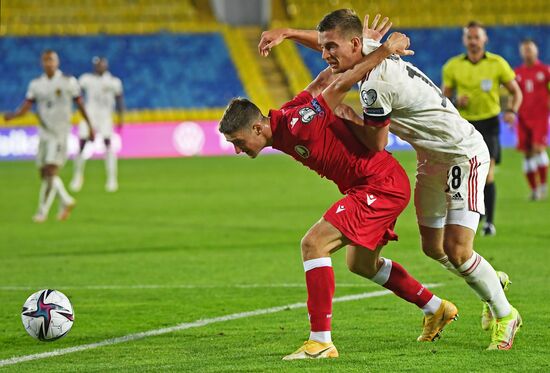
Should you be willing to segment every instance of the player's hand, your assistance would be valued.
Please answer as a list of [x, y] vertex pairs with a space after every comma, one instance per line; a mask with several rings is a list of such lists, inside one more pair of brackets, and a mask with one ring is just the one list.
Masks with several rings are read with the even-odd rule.
[[401, 56], [407, 56], [414, 55], [414, 51], [408, 49], [410, 45], [410, 41], [408, 37], [404, 34], [397, 32], [393, 32], [389, 37], [384, 44], [389, 50], [393, 54], [397, 54]]
[[468, 106], [469, 102], [469, 98], [470, 97], [462, 95], [464, 96], [459, 96], [456, 101], [457, 107], [458, 108], [465, 108]]
[[515, 113], [511, 111], [506, 111], [503, 116], [503, 120], [511, 127], [515, 125], [517, 117]]
[[261, 38], [258, 47], [258, 51], [261, 56], [266, 57], [268, 56], [272, 48], [278, 45], [283, 41], [284, 41], [286, 37], [287, 29], [282, 28], [276, 29], [265, 31], [261, 34]]
[[381, 15], [377, 14], [374, 18], [370, 27], [369, 24], [369, 15], [367, 14], [364, 19], [363, 28], [363, 38], [367, 39], [371, 39], [379, 42], [383, 37], [391, 28], [392, 24], [388, 17], [384, 17], [378, 25]]
[[93, 142], [95, 139], [95, 132], [92, 127], [91, 129], [90, 127], [89, 132], [88, 141]]

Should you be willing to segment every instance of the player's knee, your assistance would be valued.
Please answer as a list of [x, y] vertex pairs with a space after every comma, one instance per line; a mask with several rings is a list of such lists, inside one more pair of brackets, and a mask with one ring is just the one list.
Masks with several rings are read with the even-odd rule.
[[301, 248], [303, 260], [308, 260], [318, 258], [324, 256], [322, 252], [321, 247], [319, 244], [319, 240], [312, 234], [308, 233], [302, 238], [301, 243]]
[[374, 277], [378, 271], [378, 267], [376, 262], [370, 263], [366, 263], [355, 261], [348, 261], [347, 265], [349, 270], [353, 273], [359, 275], [363, 277], [370, 278]]
[[437, 260], [441, 258], [445, 255], [442, 247], [436, 247], [438, 246], [428, 243], [424, 243], [423, 241], [422, 245], [422, 249], [425, 255], [433, 259]]

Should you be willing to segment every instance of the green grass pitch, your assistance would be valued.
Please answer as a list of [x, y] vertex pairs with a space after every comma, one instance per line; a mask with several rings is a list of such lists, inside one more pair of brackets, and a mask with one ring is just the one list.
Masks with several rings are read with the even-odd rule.
[[[31, 217], [37, 204], [38, 180], [33, 162], [0, 163], [2, 194], [0, 207], [0, 360], [77, 346], [193, 321], [302, 302], [306, 296], [299, 244], [302, 235], [340, 195], [335, 186], [287, 157], [274, 155], [251, 160], [241, 157], [168, 159], [120, 161], [120, 191], [112, 195], [104, 192], [103, 161], [89, 161], [84, 189], [77, 195], [78, 205], [68, 222], [55, 222], [55, 205], [46, 224], [32, 224]], [[421, 344], [415, 340], [421, 329], [422, 312], [392, 294], [334, 304], [333, 337], [341, 356], [335, 360], [284, 362], [281, 357], [297, 348], [308, 336], [307, 310], [301, 308], [241, 318], [64, 355], [4, 366], [0, 371], [172, 371], [205, 372], [339, 371], [372, 372], [414, 371], [424, 372], [459, 371], [473, 372], [550, 371], [549, 347], [550, 245], [550, 201], [527, 202], [528, 190], [521, 171], [521, 155], [507, 149], [497, 175], [497, 237], [477, 237], [476, 249], [498, 269], [507, 271], [513, 282], [508, 297], [524, 317], [524, 324], [510, 352], [486, 352], [490, 336], [480, 328], [481, 303], [463, 281], [451, 275], [421, 253], [412, 202], [397, 223], [400, 240], [387, 246], [382, 254], [403, 264], [412, 274], [425, 283], [440, 283], [435, 293], [458, 304], [460, 319], [449, 326], [438, 342]], [[70, 297], [75, 310], [75, 325], [67, 337], [52, 343], [41, 343], [26, 335], [20, 320], [20, 309], [27, 296], [42, 288], [56, 288]], [[348, 272], [342, 251], [333, 256], [336, 278], [336, 297], [378, 291], [379, 287]], [[412, 177], [415, 166], [414, 152], [397, 152], [397, 156]], [[68, 183], [72, 164], [67, 165], [62, 176]]]

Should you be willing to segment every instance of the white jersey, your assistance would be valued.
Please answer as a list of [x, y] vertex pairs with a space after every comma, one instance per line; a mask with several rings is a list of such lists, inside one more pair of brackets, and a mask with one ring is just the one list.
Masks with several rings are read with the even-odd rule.
[[37, 113], [40, 124], [39, 135], [41, 139], [65, 139], [70, 131], [71, 127], [71, 119], [74, 99], [80, 96], [80, 90], [76, 77], [64, 75], [60, 70], [57, 70], [52, 78], [48, 78], [46, 74], [44, 74], [30, 82], [26, 95], [26, 99], [35, 102], [37, 107]]
[[488, 150], [481, 135], [470, 123], [460, 116], [457, 110], [436, 85], [417, 68], [395, 56], [390, 56], [370, 72], [365, 81], [360, 84], [360, 95], [365, 119], [375, 120], [380, 122], [387, 118], [391, 120], [389, 130], [402, 139], [410, 143], [417, 152], [419, 159], [428, 159], [440, 162], [446, 162], [467, 160]]
[[123, 91], [121, 80], [114, 76], [108, 72], [105, 72], [101, 75], [90, 73], [84, 73], [79, 79], [80, 86], [84, 90], [86, 97], [85, 104], [88, 115], [89, 114], [92, 124], [95, 125], [105, 121], [112, 122], [112, 116], [116, 102], [115, 97], [121, 95]]

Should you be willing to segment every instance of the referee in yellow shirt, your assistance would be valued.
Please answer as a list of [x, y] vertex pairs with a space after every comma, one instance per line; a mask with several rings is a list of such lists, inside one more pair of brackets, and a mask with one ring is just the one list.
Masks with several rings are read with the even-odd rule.
[[474, 125], [477, 130], [482, 134], [490, 152], [491, 162], [484, 192], [486, 212], [486, 219], [481, 234], [486, 235], [492, 235], [496, 234], [494, 219], [496, 192], [494, 181], [494, 165], [500, 163], [501, 152], [499, 137], [499, 121], [498, 116], [501, 111], [499, 91], [502, 84], [508, 90], [512, 97], [508, 102], [503, 120], [511, 125], [516, 121], [516, 116], [522, 100], [521, 91], [515, 79], [515, 73], [507, 62], [500, 56], [486, 51], [485, 46], [488, 40], [486, 32], [482, 24], [472, 21], [463, 29], [463, 43], [466, 48], [466, 53], [454, 57], [447, 61], [443, 68], [443, 93], [452, 100], [462, 116]]

